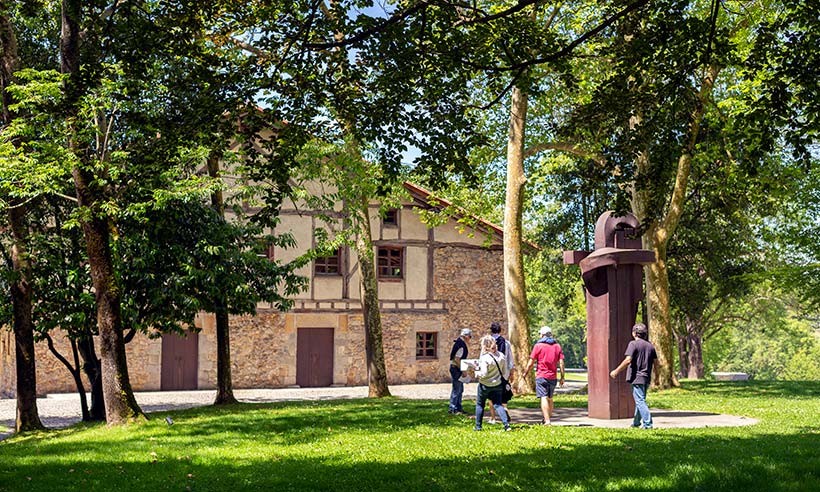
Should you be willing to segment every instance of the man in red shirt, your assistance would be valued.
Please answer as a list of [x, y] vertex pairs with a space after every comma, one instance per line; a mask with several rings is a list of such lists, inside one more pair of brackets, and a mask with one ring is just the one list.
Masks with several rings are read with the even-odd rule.
[[[553, 339], [551, 328], [544, 326], [539, 331], [541, 337], [533, 347], [528, 363], [523, 373], [524, 375], [528, 374], [536, 361], [536, 394], [541, 400], [541, 407], [544, 425], [550, 425], [553, 411], [553, 396], [556, 385], [563, 386], [565, 373], [564, 356], [560, 345]], [[560, 366], [560, 380], [557, 379], [557, 370]]]

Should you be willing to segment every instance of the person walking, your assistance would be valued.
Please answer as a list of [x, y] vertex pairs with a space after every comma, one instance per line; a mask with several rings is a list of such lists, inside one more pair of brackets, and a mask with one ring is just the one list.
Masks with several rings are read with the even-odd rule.
[[[508, 365], [509, 373], [508, 382], [513, 378], [514, 364], [513, 349], [511, 344], [500, 334], [501, 330], [501, 326], [499, 322], [496, 321], [492, 322], [490, 327], [491, 335], [496, 343], [498, 351], [504, 355]], [[497, 423], [497, 419], [498, 417], [492, 404], [489, 408], [490, 410], [490, 418], [488, 423], [493, 424]], [[509, 411], [507, 406], [508, 400], [502, 399], [502, 403], [509, 416]]]
[[505, 431], [511, 431], [508, 413], [502, 405], [502, 395], [503, 391], [502, 378], [509, 378], [509, 371], [505, 356], [499, 352], [495, 339], [489, 335], [481, 338], [480, 342], [481, 350], [481, 355], [475, 366], [475, 375], [478, 380], [478, 385], [476, 403], [475, 426], [476, 431], [482, 430], [483, 415], [486, 402], [489, 399], [496, 412], [502, 421]]
[[469, 328], [463, 328], [460, 332], [460, 336], [455, 340], [450, 353], [450, 365], [449, 369], [452, 380], [452, 385], [448, 413], [453, 414], [465, 414], [462, 407], [462, 399], [464, 384], [461, 379], [468, 374], [461, 370], [461, 360], [467, 358], [469, 350], [467, 344], [471, 340], [472, 332]]
[[[534, 345], [528, 362], [523, 374], [527, 375], [536, 363], [536, 394], [540, 399], [540, 404], [543, 417], [542, 425], [550, 425], [554, 407], [553, 396], [556, 385], [563, 387], [565, 378], [564, 354], [561, 347], [553, 337], [551, 328], [547, 326], [542, 326], [539, 331], [541, 337]], [[560, 380], [556, 377], [560, 367]]]
[[627, 368], [626, 380], [631, 384], [636, 408], [632, 426], [636, 428], [651, 429], [653, 425], [651, 414], [646, 401], [646, 396], [654, 368], [655, 384], [658, 385], [657, 354], [655, 348], [652, 343], [648, 341], [648, 331], [646, 325], [642, 323], [636, 323], [632, 329], [633, 340], [629, 342], [625, 353], [625, 357], [619, 366], [610, 372], [610, 378], [615, 379], [620, 372]]

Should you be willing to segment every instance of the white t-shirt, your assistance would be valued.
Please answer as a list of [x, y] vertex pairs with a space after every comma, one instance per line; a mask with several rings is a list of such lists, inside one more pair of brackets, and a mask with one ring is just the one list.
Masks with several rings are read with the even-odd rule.
[[479, 383], [489, 387], [497, 386], [501, 384], [501, 375], [505, 378], [509, 378], [509, 370], [506, 359], [504, 354], [497, 352], [495, 354], [487, 353], [482, 354], [478, 363], [478, 367], [475, 371], [475, 375]]

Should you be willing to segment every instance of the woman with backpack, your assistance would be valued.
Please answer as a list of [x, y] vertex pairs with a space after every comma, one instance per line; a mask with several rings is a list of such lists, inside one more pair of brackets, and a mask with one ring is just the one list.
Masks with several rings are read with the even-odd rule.
[[505, 431], [511, 430], [509, 423], [509, 416], [502, 404], [503, 391], [509, 376], [509, 370], [505, 356], [499, 352], [495, 339], [488, 335], [481, 338], [480, 342], [481, 350], [481, 355], [475, 366], [475, 375], [478, 380], [476, 407], [475, 430], [478, 431], [482, 430], [482, 425], [485, 403], [489, 399], [504, 426]]

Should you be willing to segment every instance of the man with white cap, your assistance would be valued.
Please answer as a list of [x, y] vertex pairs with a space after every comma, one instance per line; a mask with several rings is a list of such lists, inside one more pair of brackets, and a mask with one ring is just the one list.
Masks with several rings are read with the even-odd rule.
[[[529, 360], [523, 374], [528, 374], [536, 361], [536, 394], [541, 400], [541, 408], [544, 425], [550, 425], [553, 411], [553, 396], [556, 383], [563, 387], [565, 374], [564, 355], [560, 346], [553, 337], [551, 328], [547, 326], [542, 326], [539, 331], [541, 337], [533, 347]], [[557, 379], [557, 373], [560, 366], [560, 380]]]
[[467, 344], [470, 340], [473, 332], [468, 328], [463, 328], [460, 332], [460, 336], [455, 340], [450, 354], [450, 365], [449, 369], [452, 380], [452, 386], [448, 412], [451, 414], [465, 414], [462, 407], [462, 397], [464, 384], [461, 379], [466, 373], [461, 371], [461, 360], [467, 357], [468, 353], [468, 348]]

